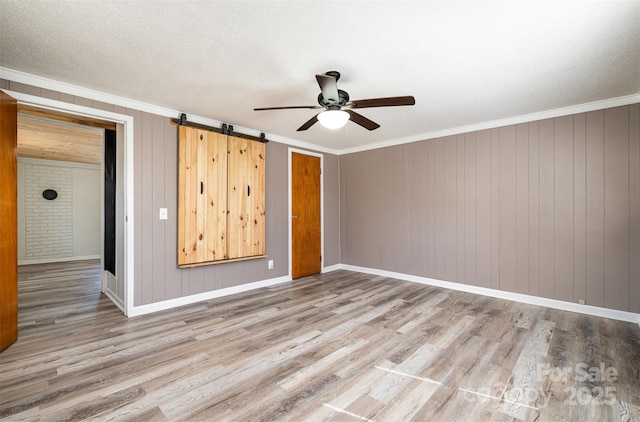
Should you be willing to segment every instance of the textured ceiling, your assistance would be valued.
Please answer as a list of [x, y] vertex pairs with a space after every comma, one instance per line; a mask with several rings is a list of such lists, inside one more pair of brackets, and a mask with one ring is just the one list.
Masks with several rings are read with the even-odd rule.
[[[0, 66], [224, 122], [337, 150], [398, 139], [418, 139], [422, 135], [458, 127], [640, 93], [640, 1], [467, 2], [389, 1], [124, 1], [72, 1], [0, 0]], [[305, 132], [295, 132], [316, 110], [252, 111], [254, 106], [315, 105], [319, 89], [313, 75], [334, 69], [343, 73], [338, 85], [355, 99], [414, 94], [416, 106], [360, 110], [362, 114], [382, 125], [372, 133], [352, 123], [333, 132], [317, 124]]]

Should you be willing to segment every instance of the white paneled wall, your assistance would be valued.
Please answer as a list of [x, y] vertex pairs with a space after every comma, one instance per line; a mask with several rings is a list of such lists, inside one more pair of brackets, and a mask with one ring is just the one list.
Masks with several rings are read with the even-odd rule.
[[[19, 264], [39, 263], [100, 257], [101, 251], [101, 172], [99, 166], [65, 162], [20, 158], [18, 162], [18, 239], [19, 243], [18, 256]], [[53, 189], [59, 194], [55, 200], [47, 200], [41, 195], [45, 189]]]

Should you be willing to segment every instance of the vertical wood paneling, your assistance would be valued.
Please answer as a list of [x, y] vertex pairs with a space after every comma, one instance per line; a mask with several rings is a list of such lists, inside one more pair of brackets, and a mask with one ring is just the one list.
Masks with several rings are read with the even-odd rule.
[[490, 287], [496, 289], [500, 289], [500, 195], [500, 148], [499, 129], [490, 129], [491, 155], [491, 170], [490, 191], [491, 213], [490, 225], [491, 235], [491, 282]]
[[445, 142], [444, 138], [439, 138], [435, 140], [435, 193], [434, 200], [436, 209], [435, 222], [435, 276], [439, 279], [445, 279], [446, 275], [446, 261], [444, 244], [447, 232], [446, 227], [447, 222], [445, 205], [446, 201], [446, 195], [445, 188], [446, 184], [445, 163]]
[[604, 204], [605, 199], [604, 194], [604, 111], [595, 111], [586, 114], [586, 206], [587, 210], [586, 217], [586, 244], [587, 266], [586, 272], [587, 304], [598, 306], [604, 306]]
[[573, 123], [573, 133], [574, 137], [573, 150], [573, 181], [574, 209], [573, 220], [574, 224], [573, 239], [573, 281], [574, 293], [573, 301], [586, 300], [586, 115], [583, 113], [574, 116]]
[[464, 135], [465, 151], [464, 161], [465, 171], [464, 187], [465, 191], [465, 199], [464, 203], [465, 207], [465, 237], [465, 258], [464, 262], [465, 268], [465, 277], [464, 282], [472, 285], [476, 284], [476, 258], [477, 254], [476, 245], [476, 233], [477, 231], [476, 222], [476, 142], [475, 133], [468, 133]]
[[[154, 116], [152, 124], [152, 142], [151, 147], [152, 167], [153, 176], [151, 183], [152, 188], [151, 193], [151, 208], [152, 210], [151, 227], [153, 239], [152, 252], [153, 253], [152, 260], [155, 263], [162, 263], [165, 258], [166, 239], [165, 234], [166, 225], [158, 217], [159, 209], [165, 205], [165, 179], [164, 175], [165, 169], [164, 163], [165, 141], [164, 124], [166, 119], [159, 116]], [[164, 266], [155, 264], [151, 268], [153, 280], [153, 302], [164, 300], [167, 297], [165, 289], [166, 283]]]
[[430, 178], [430, 174], [431, 170], [429, 158], [429, 142], [422, 142], [418, 143], [414, 143], [418, 148], [415, 152], [414, 158], [416, 162], [417, 170], [417, 179], [423, 182], [417, 186], [420, 193], [420, 199], [416, 213], [420, 223], [419, 235], [421, 240], [419, 244], [418, 268], [416, 274], [429, 274], [431, 269], [430, 238], [430, 230], [432, 226], [431, 219], [431, 198], [429, 194]]
[[13, 81], [9, 81], [9, 90], [19, 92], [30, 95], [40, 96], [41, 90], [40, 88], [34, 86], [28, 85]]
[[107, 111], [112, 112], [114, 111], [114, 105], [107, 103], [99, 101], [94, 100], [92, 103], [92, 107], [98, 109]]
[[93, 108], [93, 100], [87, 98], [76, 96], [74, 96], [74, 98], [73, 102], [77, 105]]
[[456, 245], [457, 237], [457, 179], [457, 145], [455, 136], [451, 136], [444, 139], [444, 148], [445, 152], [444, 163], [444, 172], [445, 176], [444, 185], [444, 205], [443, 209], [444, 213], [445, 228], [443, 241], [440, 246], [444, 251], [445, 268], [444, 275], [446, 280], [456, 280], [457, 272], [457, 249]]
[[[69, 103], [73, 103], [75, 98], [73, 95], [65, 93], [60, 93], [60, 101]], [[128, 110], [127, 113], [133, 116], [134, 114], [139, 113], [137, 110]]]
[[[348, 167], [348, 163], [353, 155], [339, 156], [339, 197], [340, 231], [339, 235], [340, 239], [340, 252], [339, 261], [340, 263], [349, 262], [349, 258], [347, 244], [347, 224], [349, 220], [349, 212], [350, 208], [347, 195], [350, 183]], [[267, 231], [267, 241], [269, 244], [270, 238]], [[266, 165], [270, 165], [268, 161]], [[270, 203], [268, 198], [267, 196], [268, 203]], [[267, 211], [270, 210], [268, 206]]]
[[152, 195], [154, 174], [152, 160], [147, 159], [153, 155], [153, 115], [146, 113], [142, 113], [141, 126], [142, 126], [141, 137], [141, 176], [139, 196], [142, 204], [141, 213], [136, 221], [141, 227], [141, 238], [146, 240], [143, 249], [140, 263], [142, 271], [141, 277], [142, 287], [142, 303], [152, 303], [154, 300], [154, 290], [155, 284], [153, 280], [153, 270], [154, 266], [153, 255], [153, 227], [154, 219]]
[[457, 234], [456, 248], [457, 266], [455, 281], [460, 282], [464, 282], [465, 278], [465, 262], [466, 258], [465, 249], [465, 164], [465, 140], [464, 135], [458, 135], [456, 140], [457, 146], [457, 174], [456, 178], [457, 194], [456, 208], [457, 212], [456, 230]]
[[358, 196], [367, 186], [362, 183], [359, 177], [360, 169], [365, 158], [364, 154], [360, 155], [351, 155], [347, 157], [346, 169], [348, 184], [347, 191], [349, 195], [348, 200], [348, 209], [341, 218], [346, 218], [345, 255], [350, 263], [357, 265], [362, 262], [359, 258], [359, 254], [365, 247], [359, 244], [363, 241], [363, 237], [358, 237], [360, 227], [365, 224], [364, 219], [358, 219], [359, 211], [361, 211], [361, 202], [358, 202]]
[[[422, 173], [427, 166], [421, 161], [423, 157], [420, 153], [424, 143], [412, 142], [414, 143], [403, 145], [402, 152], [403, 165], [402, 192], [402, 198], [412, 198], [412, 202], [410, 206], [403, 206], [400, 203], [400, 210], [402, 214], [402, 219], [405, 220], [404, 228], [404, 232], [401, 239], [405, 239], [412, 244], [405, 257], [406, 271], [410, 274], [420, 274], [422, 269], [422, 244], [425, 237], [426, 197], [423, 182], [427, 180]], [[411, 232], [415, 233], [415, 236], [408, 236]]]
[[[178, 154], [178, 131], [176, 126], [172, 125], [165, 121], [164, 139], [163, 143], [164, 151], [164, 161], [163, 166], [164, 170], [164, 199], [162, 207], [168, 208], [168, 212], [172, 212], [174, 215], [163, 221], [165, 241], [167, 245], [177, 245], [177, 210], [168, 207], [173, 204], [173, 198], [177, 198], [177, 187], [178, 183], [177, 172]], [[165, 272], [165, 285], [166, 299], [177, 298], [181, 296], [181, 276], [180, 271], [176, 265], [176, 255], [171, 248], [165, 247], [163, 251], [163, 262], [162, 266]]]
[[516, 135], [516, 126], [508, 126], [498, 129], [499, 143], [499, 217], [499, 259], [500, 289], [510, 291], [517, 291], [517, 206]]
[[573, 191], [574, 187], [573, 150], [573, 115], [554, 119], [554, 230], [555, 234], [554, 247], [554, 293], [551, 297], [567, 301], [573, 301], [573, 246], [574, 234], [573, 223], [574, 211], [573, 206], [574, 202]]
[[529, 290], [529, 207], [529, 128], [528, 124], [521, 124], [516, 126], [516, 224], [517, 228], [516, 235], [516, 292], [526, 294]]
[[[288, 259], [289, 221], [287, 193], [288, 179], [288, 149], [286, 145], [275, 142], [271, 142], [266, 145], [265, 181], [266, 185], [265, 198], [266, 202], [265, 209], [265, 234], [267, 245], [266, 253], [274, 260], [274, 270], [269, 270], [263, 264], [264, 278], [270, 278], [282, 273], [288, 274], [289, 263]], [[336, 194], [341, 189], [338, 185], [338, 174], [330, 174], [333, 166], [328, 166], [324, 172], [325, 180], [330, 177], [336, 179], [336, 184], [325, 183], [325, 191], [328, 195], [334, 194], [335, 202], [325, 201], [325, 209], [328, 214], [335, 214], [339, 220], [338, 198]], [[338, 253], [342, 249], [339, 244], [339, 235], [332, 236], [326, 235], [325, 240], [325, 248], [332, 248]], [[325, 163], [331, 159], [337, 163], [341, 160], [336, 156], [325, 154]], [[216, 278], [221, 279], [220, 269], [216, 273]], [[338, 231], [338, 226], [333, 229]]]
[[[429, 277], [568, 301], [586, 300], [588, 304], [599, 306], [605, 306], [623, 310], [635, 309], [639, 288], [632, 281], [639, 270], [635, 265], [640, 245], [637, 211], [640, 207], [640, 184], [639, 105], [607, 111], [607, 124], [602, 111], [575, 115], [418, 142], [423, 148], [406, 145], [384, 149], [373, 175], [370, 168], [372, 151], [353, 154], [347, 168], [356, 167], [370, 180], [369, 191], [355, 200], [366, 205], [355, 214], [351, 205], [345, 209], [350, 221], [356, 220], [362, 237], [349, 238], [348, 254], [363, 247], [369, 252], [360, 256], [358, 265], [411, 273]], [[410, 221], [422, 212], [426, 225], [390, 222], [399, 211], [400, 218]], [[394, 248], [377, 248], [369, 232], [382, 232], [381, 243], [390, 242]], [[359, 185], [350, 180], [346, 187], [350, 204]], [[416, 172], [411, 169], [419, 162], [426, 163], [424, 171]], [[393, 190], [398, 178], [407, 186]], [[395, 159], [394, 149], [403, 154], [403, 160]], [[419, 266], [411, 262], [424, 256]], [[415, 193], [424, 189], [424, 199]], [[375, 253], [384, 253], [382, 260]]]
[[[133, 129], [133, 134], [134, 138], [133, 149], [134, 160], [133, 171], [134, 186], [140, 187], [142, 182], [142, 124], [142, 113], [136, 110], [125, 109], [125, 113], [133, 117], [134, 122]], [[143, 304], [143, 275], [141, 262], [142, 262], [142, 248], [137, 246], [134, 250], [134, 281], [134, 305], [139, 306]], [[142, 201], [136, 199], [133, 204], [134, 240], [137, 245], [142, 242], [142, 224], [137, 224], [142, 216]], [[141, 193], [134, 192], [138, 197]]]
[[[340, 190], [339, 164], [339, 160], [338, 156], [327, 154], [323, 156], [323, 182], [325, 191], [334, 193], [330, 196], [325, 194], [324, 201], [324, 219], [325, 245], [329, 245], [332, 247], [325, 247], [323, 259], [323, 263], [325, 267], [340, 263], [340, 214], [339, 210], [340, 198], [339, 194]], [[267, 157], [267, 164], [271, 158]], [[267, 254], [271, 253], [268, 247]]]
[[[374, 218], [376, 230], [367, 234], [371, 240], [369, 252], [373, 249], [373, 256], [378, 256], [378, 262], [387, 264], [388, 256], [388, 240], [391, 238], [386, 236], [387, 232], [392, 226], [391, 224], [385, 224], [385, 218], [389, 217], [388, 208], [388, 204], [384, 201], [376, 201], [376, 207], [369, 200], [362, 203], [366, 206], [362, 213], [371, 212]], [[367, 198], [371, 197], [386, 198], [390, 198], [391, 182], [391, 177], [386, 177], [381, 170], [385, 168], [386, 160], [386, 155], [384, 150], [375, 150], [369, 155], [372, 165], [363, 170], [361, 174], [366, 180], [375, 182], [369, 184], [369, 188]], [[369, 232], [368, 227], [362, 227], [362, 231]]]
[[553, 297], [554, 292], [555, 256], [555, 211], [554, 202], [555, 196], [554, 189], [555, 185], [554, 180], [554, 129], [553, 120], [544, 120], [540, 122], [539, 131], [539, 170], [540, 214], [539, 241], [540, 259], [539, 263], [540, 267], [540, 295], [549, 298]]
[[477, 285], [483, 287], [491, 287], [491, 265], [492, 259], [491, 248], [492, 244], [491, 239], [491, 204], [491, 133], [488, 131], [481, 131], [476, 133], [476, 229], [476, 269]]
[[60, 93], [56, 91], [46, 89], [42, 88], [40, 91], [40, 96], [44, 98], [47, 98], [58, 101], [60, 100]]
[[529, 241], [528, 255], [529, 261], [529, 285], [528, 294], [539, 295], [540, 289], [540, 273], [539, 269], [540, 257], [539, 238], [540, 216], [539, 177], [539, 122], [533, 122], [528, 124], [529, 134], [529, 177], [528, 181], [529, 193], [529, 213], [528, 211]]
[[429, 272], [427, 273], [429, 277], [436, 277], [435, 267], [436, 269], [436, 205], [435, 201], [436, 189], [436, 173], [435, 140], [431, 140], [427, 142], [427, 155], [429, 174], [427, 182], [427, 194], [430, 199], [429, 204], [427, 239], [428, 253], [428, 264]]
[[408, 271], [407, 254], [398, 255], [394, 252], [401, 249], [405, 246], [411, 247], [412, 239], [405, 236], [410, 224], [405, 217], [406, 208], [414, 207], [415, 198], [412, 196], [404, 196], [405, 190], [404, 180], [406, 167], [402, 151], [405, 145], [402, 145], [397, 148], [391, 148], [387, 157], [387, 161], [391, 163], [392, 167], [399, 170], [392, 173], [390, 180], [391, 185], [390, 190], [391, 201], [387, 204], [387, 218], [383, 221], [391, 221], [390, 227], [391, 231], [386, 235], [387, 243], [387, 259], [389, 266], [394, 271]]
[[605, 256], [605, 307], [617, 309], [629, 309], [629, 303], [629, 137], [629, 107], [618, 107], [604, 111], [605, 177], [605, 226], [604, 246]]
[[630, 266], [629, 270], [630, 290], [630, 311], [640, 313], [640, 104], [635, 104], [630, 107], [630, 134], [629, 159], [630, 203]]

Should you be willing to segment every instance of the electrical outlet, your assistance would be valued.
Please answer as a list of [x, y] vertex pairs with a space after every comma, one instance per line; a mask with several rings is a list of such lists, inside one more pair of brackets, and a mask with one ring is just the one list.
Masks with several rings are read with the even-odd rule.
[[159, 219], [162, 220], [167, 220], [168, 218], [168, 213], [167, 208], [160, 208], [159, 211]]
[[580, 303], [578, 304], [585, 305], [585, 303], [586, 303], [584, 299], [580, 299], [578, 302]]
[[274, 261], [272, 260], [268, 260], [268, 269], [274, 269]]

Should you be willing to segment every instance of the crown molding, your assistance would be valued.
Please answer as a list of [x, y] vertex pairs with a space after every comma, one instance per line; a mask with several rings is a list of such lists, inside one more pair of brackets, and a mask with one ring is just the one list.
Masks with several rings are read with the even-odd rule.
[[[596, 101], [501, 119], [478, 123], [404, 137], [350, 148], [340, 149], [329, 148], [277, 135], [267, 135], [269, 140], [313, 151], [337, 155], [343, 155], [410, 143], [488, 129], [564, 116], [632, 104], [640, 103], [640, 92], [631, 95]], [[182, 112], [178, 110], [142, 102], [50, 79], [11, 69], [0, 67], [0, 79], [4, 79], [102, 102], [176, 119]], [[205, 125], [217, 127], [221, 126], [223, 122], [213, 119], [200, 116], [187, 114], [188, 120]], [[233, 125], [236, 131], [259, 137], [261, 132], [255, 129]]]
[[640, 93], [630, 95], [576, 105], [501, 119], [462, 126], [405, 137], [356, 147], [348, 148], [340, 150], [340, 155], [348, 154], [421, 141], [477, 131], [542, 120], [609, 108], [633, 104], [640, 103]]
[[[177, 118], [184, 112], [161, 106], [155, 105], [70, 84], [11, 69], [0, 67], [0, 78], [19, 83], [33, 86], [93, 100], [171, 118]], [[277, 135], [267, 135], [269, 140], [305, 149], [337, 155], [341, 154], [339, 150], [333, 149]], [[187, 114], [188, 120], [193, 122], [215, 127], [220, 127], [223, 122], [202, 116]], [[262, 131], [233, 124], [235, 131], [259, 137]]]

